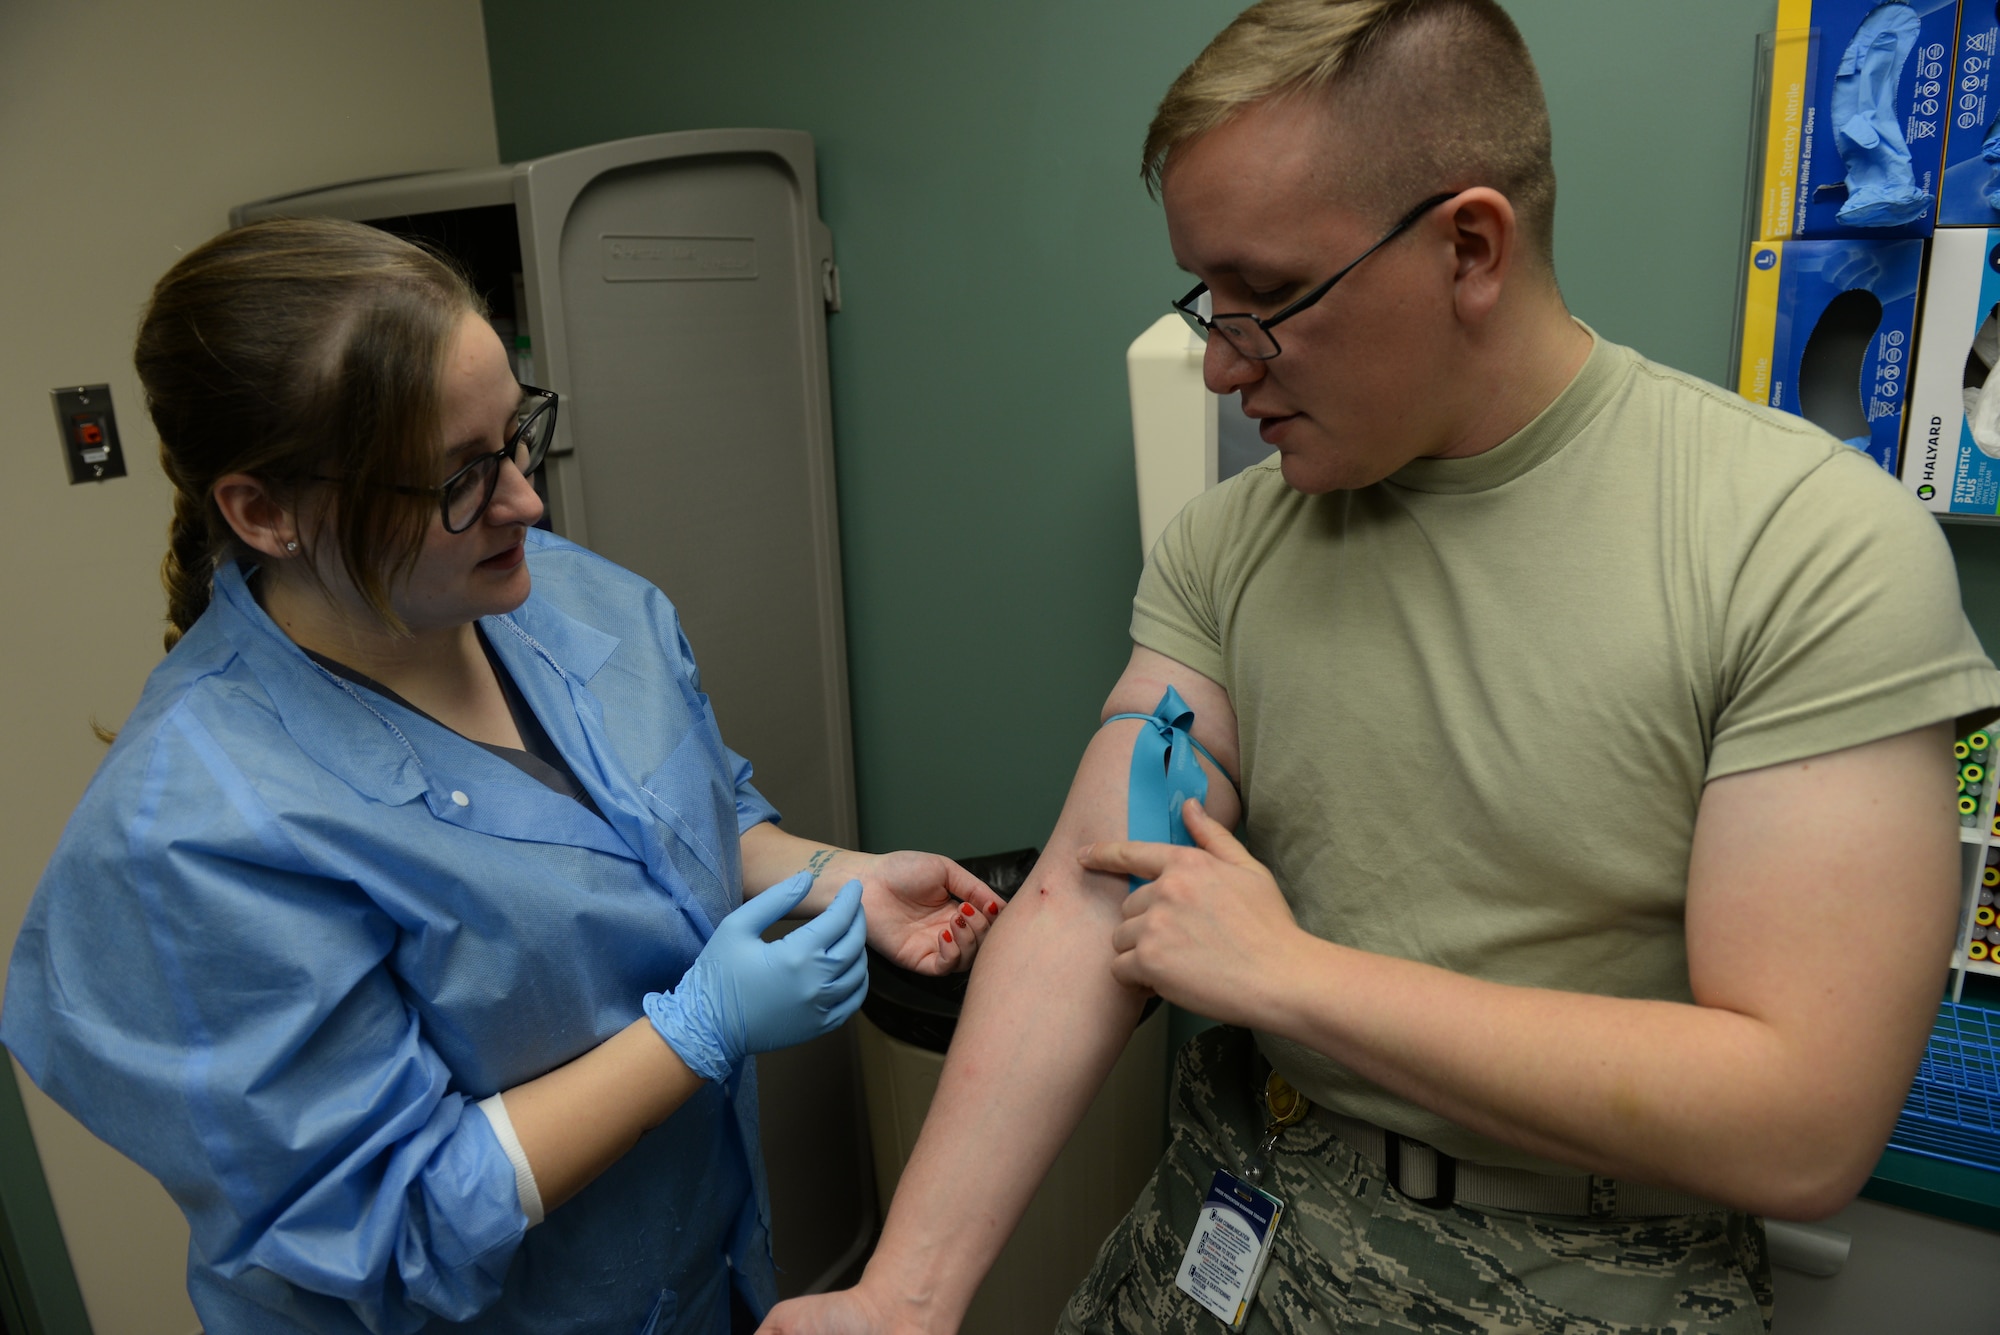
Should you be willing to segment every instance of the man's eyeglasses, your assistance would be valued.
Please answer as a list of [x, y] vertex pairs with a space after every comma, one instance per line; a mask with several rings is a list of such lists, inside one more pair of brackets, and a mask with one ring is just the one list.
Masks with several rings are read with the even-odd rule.
[[1248, 313], [1230, 313], [1203, 317], [1192, 306], [1209, 288], [1202, 282], [1171, 306], [1205, 341], [1212, 331], [1221, 333], [1242, 357], [1260, 361], [1275, 358], [1282, 350], [1271, 332], [1276, 326], [1316, 304], [1365, 259], [1410, 228], [1426, 214], [1444, 202], [1457, 197], [1457, 192], [1435, 195], [1416, 206], [1362, 254], [1323, 283], [1267, 318]]
[[[455, 534], [468, 530], [485, 513], [496, 491], [502, 463], [511, 460], [524, 477], [532, 478], [547, 457], [557, 416], [558, 395], [552, 391], [521, 385], [522, 398], [515, 411], [512, 426], [501, 449], [474, 459], [438, 485], [426, 487], [384, 483], [384, 488], [408, 495], [435, 496], [447, 532]], [[336, 481], [331, 478], [317, 477], [321, 481]]]

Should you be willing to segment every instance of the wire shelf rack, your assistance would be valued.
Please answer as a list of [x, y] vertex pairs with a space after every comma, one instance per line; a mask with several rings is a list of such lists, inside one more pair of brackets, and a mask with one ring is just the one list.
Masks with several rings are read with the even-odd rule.
[[1942, 1006], [1907, 1101], [1889, 1143], [1907, 1152], [2000, 1173], [2000, 1013], [1972, 1005], [1947, 1002]]

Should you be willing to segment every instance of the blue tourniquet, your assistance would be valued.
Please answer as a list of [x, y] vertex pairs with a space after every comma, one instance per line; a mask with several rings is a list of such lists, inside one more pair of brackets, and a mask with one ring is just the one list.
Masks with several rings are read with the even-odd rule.
[[[1134, 742], [1128, 792], [1128, 839], [1190, 847], [1196, 844], [1185, 825], [1180, 811], [1188, 798], [1205, 802], [1209, 786], [1197, 754], [1228, 773], [1192, 735], [1195, 714], [1171, 685], [1151, 714], [1126, 713], [1111, 716], [1106, 722], [1130, 719], [1145, 723]], [[1129, 888], [1136, 891], [1144, 882], [1133, 876]]]

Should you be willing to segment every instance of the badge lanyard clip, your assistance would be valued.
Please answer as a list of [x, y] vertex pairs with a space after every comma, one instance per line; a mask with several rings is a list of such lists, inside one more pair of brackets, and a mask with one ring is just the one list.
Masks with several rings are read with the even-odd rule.
[[1252, 1183], [1262, 1184], [1270, 1166], [1270, 1157], [1285, 1129], [1303, 1120], [1310, 1109], [1310, 1102], [1275, 1070], [1268, 1075], [1265, 1087], [1265, 1102], [1269, 1119], [1255, 1159], [1247, 1172]]

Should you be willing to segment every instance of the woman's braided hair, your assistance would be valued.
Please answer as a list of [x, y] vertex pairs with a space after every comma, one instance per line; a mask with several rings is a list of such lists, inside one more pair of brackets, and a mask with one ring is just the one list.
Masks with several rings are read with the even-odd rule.
[[209, 605], [213, 572], [240, 547], [212, 497], [217, 480], [235, 472], [257, 476], [280, 502], [296, 505], [309, 487], [325, 483], [324, 503], [313, 510], [312, 535], [332, 539], [345, 572], [371, 609], [390, 627], [401, 628], [390, 606], [390, 585], [414, 563], [435, 505], [380, 485], [432, 483], [440, 430], [440, 388], [445, 357], [465, 315], [484, 307], [462, 274], [440, 257], [372, 226], [331, 220], [289, 219], [255, 223], [223, 233], [185, 256], [157, 283], [139, 329], [135, 360], [176, 500], [161, 576], [166, 589], [169, 651]]

